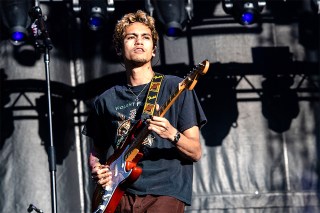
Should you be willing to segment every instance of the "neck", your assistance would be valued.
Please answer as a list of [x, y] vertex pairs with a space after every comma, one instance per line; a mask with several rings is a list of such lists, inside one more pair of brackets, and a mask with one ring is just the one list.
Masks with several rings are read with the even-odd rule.
[[132, 86], [136, 86], [149, 83], [152, 79], [154, 75], [154, 71], [152, 69], [151, 64], [146, 64], [143, 66], [133, 68], [129, 68], [129, 66], [126, 70], [127, 74], [127, 80], [128, 84]]

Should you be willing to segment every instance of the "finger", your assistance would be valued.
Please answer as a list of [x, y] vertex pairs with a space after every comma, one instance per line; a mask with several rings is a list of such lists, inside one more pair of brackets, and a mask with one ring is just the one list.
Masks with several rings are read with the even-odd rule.
[[170, 126], [170, 123], [164, 118], [155, 118], [155, 120], [150, 121], [150, 124], [155, 125], [159, 127], [161, 127], [167, 130]]
[[160, 130], [161, 131], [167, 131], [169, 129], [169, 125], [165, 122], [164, 124], [164, 122], [160, 122], [156, 121], [157, 122], [150, 122], [150, 126], [154, 127]]
[[167, 127], [163, 127], [161, 131], [162, 133], [167, 131], [169, 129]]
[[103, 189], [104, 188], [112, 186], [112, 182], [111, 181], [107, 183], [102, 185]]
[[103, 177], [107, 175], [109, 176], [109, 175], [113, 173], [109, 170], [111, 169], [102, 169], [98, 171], [97, 174], [99, 177]]
[[167, 123], [162, 121], [150, 121], [149, 126], [152, 126], [158, 128], [162, 128], [167, 129], [168, 127]]
[[108, 165], [101, 165], [102, 168], [105, 168], [110, 170], [110, 166]]
[[150, 123], [148, 129], [151, 130], [155, 131], [156, 132], [160, 132], [164, 129], [165, 129], [164, 125], [160, 123]]
[[151, 121], [164, 121], [167, 120], [163, 117], [156, 116], [152, 116]]
[[99, 174], [97, 176], [99, 180], [103, 179], [110, 178], [112, 177], [112, 173], [110, 171], [105, 173]]
[[96, 162], [90, 162], [90, 165], [92, 169], [99, 169], [101, 165], [99, 162], [95, 163]]
[[110, 170], [109, 168], [103, 168], [99, 169], [96, 173], [99, 175], [100, 174], [105, 174], [111, 171]]
[[98, 161], [96, 164], [95, 162], [92, 166], [92, 171], [98, 171], [105, 168], [103, 164], [102, 166]]
[[107, 185], [109, 185], [111, 181], [111, 178], [105, 178], [103, 179], [99, 179], [98, 183], [101, 185], [109, 184]]
[[110, 174], [106, 176], [99, 179], [98, 183], [104, 186], [109, 185], [112, 183], [112, 177]]

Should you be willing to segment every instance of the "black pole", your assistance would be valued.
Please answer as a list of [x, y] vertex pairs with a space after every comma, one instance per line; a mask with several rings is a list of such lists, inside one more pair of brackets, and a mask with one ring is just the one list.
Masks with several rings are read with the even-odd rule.
[[35, 41], [35, 45], [40, 51], [44, 53], [44, 57], [45, 69], [47, 89], [48, 109], [48, 119], [50, 139], [50, 145], [48, 149], [48, 156], [51, 185], [51, 195], [52, 213], [57, 213], [57, 201], [56, 196], [57, 198], [56, 187], [56, 158], [55, 149], [53, 141], [52, 120], [51, 98], [50, 79], [50, 66], [49, 68], [50, 60], [50, 51], [52, 48], [52, 44], [46, 26], [42, 13], [40, 6], [35, 6], [29, 11], [29, 15], [34, 22], [31, 27], [34, 35]]
[[50, 59], [49, 48], [45, 48], [44, 60], [45, 66], [46, 78], [47, 88], [48, 108], [49, 127], [50, 137], [50, 145], [48, 151], [49, 169], [51, 176], [51, 188], [52, 196], [51, 194], [52, 208], [52, 213], [57, 213], [57, 209], [56, 190], [56, 160], [55, 149], [53, 141], [52, 120], [51, 98], [50, 81], [50, 71], [49, 67]]

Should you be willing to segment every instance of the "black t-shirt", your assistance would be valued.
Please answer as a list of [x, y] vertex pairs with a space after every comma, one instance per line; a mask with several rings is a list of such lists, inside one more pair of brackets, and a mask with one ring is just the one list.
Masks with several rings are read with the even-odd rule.
[[[151, 133], [144, 142], [143, 151], [143, 157], [138, 164], [143, 170], [141, 177], [126, 189], [130, 193], [141, 195], [149, 194], [173, 196], [189, 205], [191, 204], [193, 171], [193, 163], [180, 156], [177, 148], [169, 141], [160, 137], [155, 133]], [[129, 88], [129, 85], [118, 85], [109, 89], [94, 100], [94, 109], [88, 118], [82, 133], [94, 139], [96, 146], [106, 149], [111, 146], [115, 148], [119, 147], [124, 140], [130, 128], [141, 116], [148, 89], [148, 85], [141, 85]], [[206, 118], [194, 91], [185, 90], [178, 98], [166, 113], [164, 117], [168, 119], [171, 124], [181, 132], [182, 132], [194, 126], [202, 127], [206, 122]], [[157, 102], [161, 107], [168, 99], [175, 90], [182, 79], [176, 76], [166, 75], [163, 79]]]

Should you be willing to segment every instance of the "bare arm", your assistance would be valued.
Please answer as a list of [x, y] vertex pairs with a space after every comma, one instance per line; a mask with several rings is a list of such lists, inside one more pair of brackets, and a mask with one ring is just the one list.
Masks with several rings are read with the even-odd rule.
[[[181, 136], [178, 142], [175, 144], [178, 149], [184, 156], [193, 161], [197, 161], [200, 160], [202, 153], [200, 141], [200, 137], [199, 128], [198, 126], [194, 126], [190, 128], [181, 133]], [[165, 118], [156, 116], [153, 116], [152, 118], [148, 120], [149, 126], [149, 130], [151, 130], [157, 133], [160, 137], [165, 138], [172, 142], [174, 141], [174, 138], [178, 130], [171, 125], [169, 121]]]
[[93, 147], [90, 153], [89, 159], [89, 163], [91, 170], [91, 174], [94, 181], [95, 181], [103, 187], [105, 187], [111, 184], [111, 180], [112, 174], [108, 165], [101, 164], [100, 159], [103, 157], [101, 156], [105, 156], [106, 152], [96, 147]]

